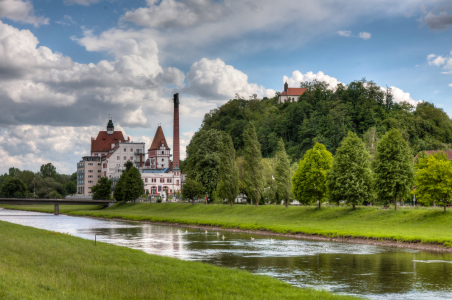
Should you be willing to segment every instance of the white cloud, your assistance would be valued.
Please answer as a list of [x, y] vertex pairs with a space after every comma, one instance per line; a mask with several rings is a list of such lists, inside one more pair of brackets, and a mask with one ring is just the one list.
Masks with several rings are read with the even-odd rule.
[[350, 37], [351, 35], [351, 31], [348, 31], [340, 30], [336, 33], [338, 33], [338, 35], [345, 37]]
[[331, 88], [335, 88], [340, 82], [335, 78], [324, 74], [323, 72], [319, 71], [319, 72], [315, 74], [312, 72], [308, 72], [304, 74], [297, 70], [292, 73], [292, 77], [283, 76], [283, 83], [286, 82], [288, 83], [289, 87], [300, 87], [300, 83], [302, 82], [309, 81], [314, 81], [314, 80], [327, 82]]
[[367, 32], [360, 32], [359, 35], [359, 37], [365, 40], [366, 40], [371, 38], [371, 34]]
[[452, 87], [452, 83], [447, 86]]
[[434, 12], [430, 12], [424, 17], [424, 21], [431, 29], [436, 30], [444, 30], [448, 28], [452, 23], [452, 15], [448, 15], [446, 11], [442, 11], [441, 13], [435, 14]]
[[442, 67], [443, 71], [442, 73], [445, 74], [452, 74], [452, 50], [450, 56], [444, 56], [432, 54], [428, 55], [427, 58], [428, 64], [431, 66], [435, 66]]
[[68, 5], [75, 4], [86, 6], [88, 6], [92, 4], [100, 2], [102, 0], [64, 0], [64, 3]]
[[259, 97], [272, 97], [275, 95], [275, 91], [271, 89], [267, 89], [254, 83], [248, 83], [248, 76], [244, 73], [230, 65], [226, 65], [223, 61], [219, 59], [211, 60], [204, 58], [199, 61], [194, 63], [187, 74], [187, 78], [189, 85], [189, 91], [193, 94], [214, 100], [219, 100], [232, 98], [237, 93], [246, 98], [256, 93]]
[[[398, 103], [403, 102], [407, 102], [412, 105], [415, 106], [423, 101], [421, 100], [415, 100], [411, 97], [410, 93], [404, 92], [402, 89], [392, 86], [391, 85], [390, 90], [393, 96], [394, 101]], [[386, 92], [386, 90], [385, 88], [381, 88], [382, 90]]]
[[64, 127], [42, 126], [20, 125], [18, 126], [9, 126], [0, 132], [0, 154], [2, 158], [2, 162], [0, 165], [0, 173], [4, 173], [11, 167], [15, 167], [34, 171], [38, 171], [41, 165], [50, 162], [55, 165], [59, 173], [70, 174], [74, 172], [76, 162], [80, 160], [80, 156], [89, 155], [90, 143], [91, 137], [97, 136], [98, 127]]
[[67, 15], [64, 15], [62, 19], [59, 21], [54, 22], [60, 25], [67, 26], [76, 24], [76, 23], [71, 16]]
[[2, 0], [0, 3], [0, 18], [6, 18], [18, 22], [32, 24], [36, 27], [42, 24], [48, 24], [50, 19], [42, 17], [38, 17], [34, 15], [34, 8], [31, 1], [25, 0], [26, 1], [20, 0]]
[[126, 12], [121, 21], [126, 21], [134, 23], [139, 26], [154, 28], [185, 28], [197, 25], [203, 23], [217, 22], [228, 14], [227, 6], [211, 0], [184, 0], [180, 1], [172, 0], [163, 0], [157, 4], [157, 1], [147, 1], [149, 7], [139, 8], [135, 10]]

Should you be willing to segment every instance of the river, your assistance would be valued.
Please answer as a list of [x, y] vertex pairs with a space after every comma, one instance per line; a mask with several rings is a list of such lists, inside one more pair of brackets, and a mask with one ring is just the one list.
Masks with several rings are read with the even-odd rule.
[[147, 253], [168, 256], [191, 261], [200, 261], [219, 266], [244, 269], [256, 274], [265, 274], [299, 287], [309, 287], [317, 289], [325, 289], [333, 292], [363, 296], [373, 299], [452, 299], [452, 254], [427, 252], [417, 250], [369, 245], [304, 240], [274, 237], [253, 234], [222, 231], [207, 231], [180, 227], [164, 226], [58, 215], [0, 209], [0, 220], [38, 228], [66, 233], [94, 241], [94, 235], [100, 241], [141, 250]]

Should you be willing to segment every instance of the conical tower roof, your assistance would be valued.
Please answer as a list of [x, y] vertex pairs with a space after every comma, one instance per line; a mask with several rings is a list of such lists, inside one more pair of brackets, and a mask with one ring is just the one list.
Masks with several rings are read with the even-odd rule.
[[162, 126], [158, 126], [153, 140], [150, 148], [148, 149], [151, 150], [159, 150], [162, 144], [163, 144], [166, 150], [170, 150], [170, 149], [167, 144], [163, 131], [161, 127]]

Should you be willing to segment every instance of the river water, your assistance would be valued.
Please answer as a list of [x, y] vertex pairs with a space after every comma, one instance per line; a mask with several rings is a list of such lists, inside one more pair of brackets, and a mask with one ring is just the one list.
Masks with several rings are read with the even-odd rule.
[[287, 282], [295, 286], [329, 290], [333, 292], [363, 296], [373, 299], [452, 299], [452, 255], [399, 248], [343, 243], [313, 241], [222, 231], [208, 231], [186, 228], [94, 219], [61, 215], [57, 216], [41, 213], [0, 209], [0, 220], [48, 230], [62, 232], [94, 241], [94, 235], [100, 241], [141, 250], [147, 253], [173, 257], [185, 260], [200, 261], [219, 266], [244, 269], [256, 274], [265, 274]]

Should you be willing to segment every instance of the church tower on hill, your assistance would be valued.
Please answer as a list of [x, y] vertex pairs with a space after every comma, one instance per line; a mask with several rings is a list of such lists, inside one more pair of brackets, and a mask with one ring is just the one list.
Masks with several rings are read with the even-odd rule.
[[148, 155], [150, 167], [152, 169], [165, 169], [170, 167], [170, 149], [167, 144], [163, 131], [161, 126], [158, 126], [154, 138], [150, 147], [148, 150]]

